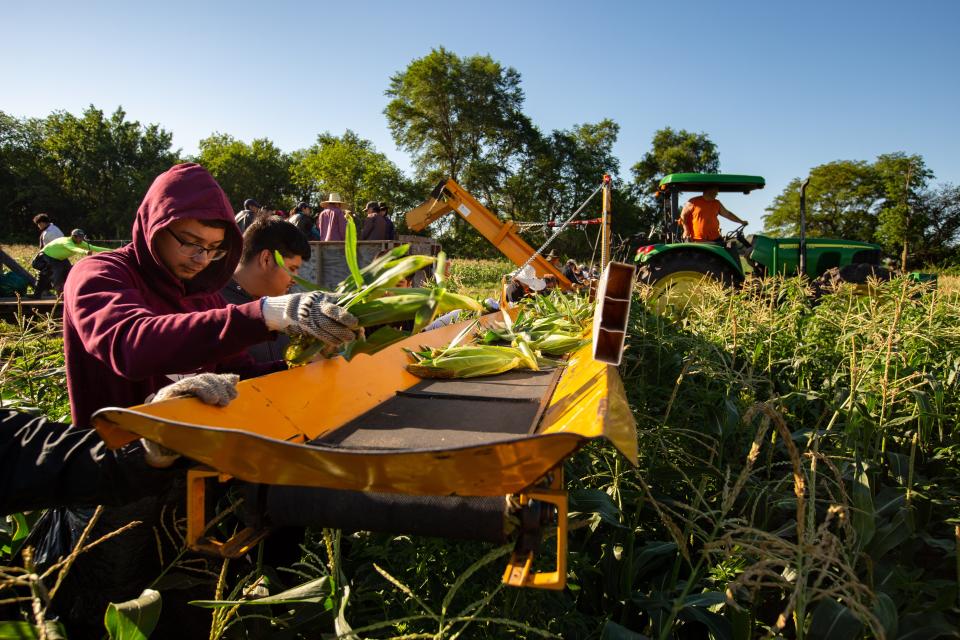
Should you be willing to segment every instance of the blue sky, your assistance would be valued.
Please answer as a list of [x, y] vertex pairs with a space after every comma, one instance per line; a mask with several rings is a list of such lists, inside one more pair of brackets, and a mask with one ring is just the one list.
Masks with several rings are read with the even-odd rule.
[[939, 181], [960, 183], [960, 1], [782, 2], [546, 2], [515, 0], [511, 2], [252, 2], [226, 2], [6, 2], [0, 13], [8, 26], [0, 43], [0, 110], [19, 116], [43, 116], [56, 109], [78, 112], [91, 103], [109, 112], [121, 104], [133, 120], [158, 123], [174, 133], [175, 146], [194, 153], [198, 140], [217, 130], [245, 140], [266, 136], [287, 151], [310, 145], [318, 132], [355, 130], [406, 170], [410, 159], [394, 145], [382, 113], [389, 76], [441, 44], [460, 55], [487, 54], [521, 72], [528, 116], [544, 131], [612, 117], [622, 128], [615, 150], [624, 176], [648, 148], [654, 130], [666, 126], [706, 132], [719, 147], [722, 172], [763, 174], [769, 186], [750, 196], [727, 196], [724, 203], [759, 228], [763, 210], [788, 181], [818, 164], [838, 159], [872, 159], [880, 153], [899, 151], [922, 154]]

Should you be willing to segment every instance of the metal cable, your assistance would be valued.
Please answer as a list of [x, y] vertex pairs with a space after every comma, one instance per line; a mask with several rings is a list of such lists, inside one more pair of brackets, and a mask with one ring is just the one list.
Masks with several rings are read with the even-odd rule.
[[523, 269], [534, 261], [536, 257], [542, 253], [563, 230], [572, 222], [574, 218], [578, 216], [594, 197], [600, 192], [604, 185], [602, 183], [563, 224], [556, 228], [552, 235], [537, 249], [519, 269], [518, 271]]

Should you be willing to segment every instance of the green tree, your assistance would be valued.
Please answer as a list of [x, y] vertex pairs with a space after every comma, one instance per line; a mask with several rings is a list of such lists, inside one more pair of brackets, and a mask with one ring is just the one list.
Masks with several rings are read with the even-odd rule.
[[4, 167], [0, 189], [11, 197], [4, 197], [4, 207], [10, 210], [14, 224], [31, 229], [28, 218], [34, 213], [45, 210], [51, 213], [62, 228], [82, 227], [93, 236], [128, 238], [138, 204], [155, 176], [176, 162], [178, 153], [171, 150], [172, 135], [155, 124], [144, 126], [135, 121], [128, 121], [122, 107], [106, 118], [104, 112], [91, 105], [79, 117], [64, 111], [55, 112], [46, 118], [17, 120], [6, 115], [0, 123], [0, 146]]
[[926, 166], [922, 156], [898, 152], [879, 156], [873, 166], [881, 182], [884, 194], [884, 200], [880, 205], [878, 213], [878, 222], [875, 234], [876, 239], [891, 255], [900, 254], [901, 268], [906, 268], [911, 244], [915, 244], [923, 238], [924, 232], [930, 221], [926, 219], [921, 202], [929, 180], [935, 176]]
[[254, 139], [250, 144], [238, 140], [227, 134], [215, 133], [199, 142], [199, 153], [195, 160], [208, 169], [224, 190], [235, 209], [240, 209], [244, 200], [254, 198], [263, 205], [275, 208], [288, 208], [292, 206], [293, 196], [290, 192], [290, 160], [274, 143], [265, 138]]
[[31, 221], [32, 216], [41, 211], [50, 212], [59, 218], [59, 214], [74, 209], [68, 203], [60, 187], [43, 168], [43, 120], [35, 118], [22, 120], [0, 111], [0, 236], [9, 241], [15, 240], [34, 242], [38, 234]]
[[362, 138], [348, 129], [340, 138], [327, 132], [319, 135], [315, 144], [309, 148], [295, 153], [291, 169], [292, 181], [299, 192], [316, 203], [328, 192], [338, 192], [344, 200], [345, 206], [355, 212], [362, 212], [365, 202], [370, 200], [387, 201], [395, 210], [413, 205], [423, 194], [413, 187], [397, 166], [382, 153], [378, 152], [371, 141]]
[[683, 172], [718, 173], [720, 165], [719, 154], [716, 146], [706, 133], [696, 133], [666, 127], [655, 131], [650, 150], [631, 168], [634, 189], [639, 200], [646, 205], [652, 204], [659, 182], [665, 175]]
[[427, 183], [450, 176], [493, 206], [493, 199], [520, 159], [520, 152], [535, 134], [530, 121], [521, 111], [524, 97], [520, 84], [520, 74], [514, 69], [505, 67], [488, 56], [461, 57], [441, 47], [422, 58], [412, 61], [405, 70], [392, 76], [386, 94], [391, 100], [384, 111], [391, 131], [398, 146], [412, 154], [417, 178]]
[[911, 245], [910, 259], [913, 265], [942, 264], [947, 261], [956, 262], [960, 256], [960, 185], [944, 184], [920, 193], [917, 203], [911, 214], [923, 222], [924, 227], [919, 240]]
[[[884, 184], [875, 168], [865, 161], [844, 161], [831, 162], [815, 167], [809, 172], [810, 182], [807, 192], [807, 231], [810, 235], [868, 241], [873, 241], [877, 224], [877, 211], [884, 198]], [[765, 231], [776, 236], [796, 236], [799, 232], [799, 193], [802, 180], [798, 177], [789, 183], [766, 210], [768, 214], [764, 216]]]

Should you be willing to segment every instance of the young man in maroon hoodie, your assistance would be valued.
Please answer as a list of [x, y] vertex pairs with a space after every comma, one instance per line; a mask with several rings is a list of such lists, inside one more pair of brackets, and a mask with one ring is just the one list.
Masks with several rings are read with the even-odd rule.
[[[211, 385], [209, 376], [195, 377], [204, 372], [231, 373], [251, 377], [283, 368], [283, 362], [255, 364], [245, 349], [272, 338], [277, 331], [308, 334], [335, 346], [354, 339], [357, 320], [320, 292], [267, 297], [240, 305], [228, 305], [219, 292], [234, 273], [242, 252], [242, 236], [223, 190], [202, 166], [190, 163], [175, 166], [155, 179], [137, 213], [130, 244], [118, 250], [86, 258], [71, 271], [65, 287], [63, 325], [68, 388], [74, 427], [89, 428], [92, 414], [103, 407], [138, 405], [175, 380], [182, 393], [222, 395], [222, 405], [236, 392], [221, 378]], [[136, 519], [142, 522], [114, 544], [104, 544], [80, 557], [60, 590], [61, 613], [77, 627], [88, 627], [78, 637], [96, 628], [107, 602], [134, 598], [160, 572], [153, 527], [158, 526], [164, 506], [173, 505], [183, 496], [174, 492], [162, 497], [148, 497], [124, 507], [106, 509], [91, 534], [102, 535]], [[50, 554], [70, 550], [92, 510], [56, 510], [47, 538]], [[39, 561], [53, 561], [39, 548]], [[217, 404], [219, 397], [206, 397], [205, 401]]]
[[66, 285], [63, 316], [66, 365], [73, 425], [87, 427], [95, 410], [111, 406], [125, 407], [139, 404], [169, 382], [204, 372], [230, 372], [248, 378], [283, 368], [283, 362], [258, 365], [245, 353], [248, 347], [274, 338], [274, 332], [307, 333], [335, 345], [354, 339], [357, 320], [319, 292], [268, 297], [239, 305], [228, 305], [219, 293], [232, 276], [242, 254], [243, 240], [224, 192], [204, 168], [196, 164], [180, 164], [160, 175], [149, 189], [137, 213], [130, 244], [118, 250], [90, 257], [74, 266]]

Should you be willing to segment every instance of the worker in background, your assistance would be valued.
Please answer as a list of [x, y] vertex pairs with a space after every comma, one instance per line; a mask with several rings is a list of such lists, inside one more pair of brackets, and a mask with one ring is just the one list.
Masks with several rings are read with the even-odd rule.
[[[305, 237], [293, 224], [276, 216], [271, 216], [255, 221], [243, 234], [243, 249], [239, 263], [231, 279], [221, 292], [228, 304], [241, 305], [265, 297], [285, 295], [294, 283], [292, 275], [298, 275], [301, 265], [311, 257], [311, 249]], [[256, 362], [275, 362], [284, 358], [284, 352], [289, 342], [288, 335], [280, 334], [274, 339], [249, 347], [248, 352]], [[285, 267], [278, 265], [274, 251], [281, 253]]]
[[376, 201], [367, 202], [365, 209], [366, 216], [364, 220], [360, 240], [388, 240], [388, 229], [387, 220], [381, 212], [380, 203]]
[[43, 249], [46, 244], [52, 240], [65, 236], [60, 228], [51, 221], [48, 213], [40, 213], [34, 216], [33, 221], [40, 231], [39, 248]]
[[514, 273], [509, 284], [506, 286], [505, 293], [506, 300], [511, 303], [518, 303], [524, 298], [534, 294], [545, 290], [547, 285], [545, 281], [537, 277], [532, 265], [528, 265]]
[[561, 262], [559, 257], [552, 249], [544, 258], [552, 265], [557, 269], [561, 269]]
[[572, 259], [568, 259], [563, 268], [562, 273], [574, 286], [578, 286], [582, 284], [577, 267], [576, 262]]
[[85, 232], [81, 229], [73, 229], [70, 236], [57, 238], [47, 242], [41, 251], [42, 257], [38, 256], [34, 261], [34, 267], [40, 264], [38, 281], [35, 290], [34, 297], [39, 297], [52, 285], [57, 294], [61, 294], [68, 275], [71, 269], [70, 256], [86, 256], [95, 253], [110, 251], [110, 249], [89, 244], [86, 240]]
[[308, 241], [313, 241], [320, 240], [320, 233], [317, 227], [317, 221], [312, 208], [307, 202], [299, 202], [295, 208], [293, 214], [289, 217], [289, 222], [295, 225], [301, 232]]
[[[63, 327], [67, 380], [73, 425], [87, 429], [96, 410], [112, 406], [126, 407], [139, 404], [173, 381], [187, 385], [197, 384], [197, 374], [211, 372], [254, 376], [284, 368], [284, 362], [255, 363], [245, 350], [273, 338], [275, 331], [309, 335], [335, 348], [355, 338], [358, 321], [319, 292], [270, 296], [240, 305], [227, 305], [219, 292], [233, 275], [242, 253], [242, 237], [225, 193], [205, 168], [191, 162], [173, 166], [154, 180], [137, 213], [129, 246], [80, 261], [72, 271], [65, 287]], [[128, 507], [107, 508], [92, 530], [93, 539], [137, 519], [144, 524], [126, 533], [124, 544], [104, 545], [79, 556], [61, 591], [65, 602], [73, 598], [81, 603], [71, 608], [81, 624], [102, 616], [108, 598], [136, 597], [156, 574], [150, 571], [160, 561], [148, 551], [154, 547], [152, 527], [158, 525], [167, 501], [146, 498]], [[44, 540], [69, 549], [77, 540], [92, 512], [53, 509], [44, 516], [54, 524]], [[213, 385], [206, 390], [214, 404], [223, 404], [232, 390], [228, 385]], [[38, 563], [53, 561], [38, 544]]]
[[323, 208], [318, 217], [317, 224], [321, 241], [344, 241], [346, 232], [346, 217], [344, 212], [340, 207], [342, 201], [339, 194], [335, 193], [330, 193], [327, 199], [320, 203]]
[[256, 220], [261, 210], [260, 204], [252, 198], [249, 198], [244, 201], [244, 209], [235, 215], [235, 221], [242, 234], [246, 228]]
[[380, 202], [379, 210], [382, 217], [386, 220], [387, 230], [386, 240], [396, 240], [396, 232], [394, 224], [391, 219], [388, 205], [384, 202]]
[[683, 236], [686, 241], [697, 242], [719, 242], [721, 238], [719, 216], [745, 226], [746, 222], [725, 208], [717, 198], [719, 191], [716, 187], [704, 191], [702, 196], [698, 196], [691, 199], [685, 204], [681, 212], [679, 222], [683, 228]]

